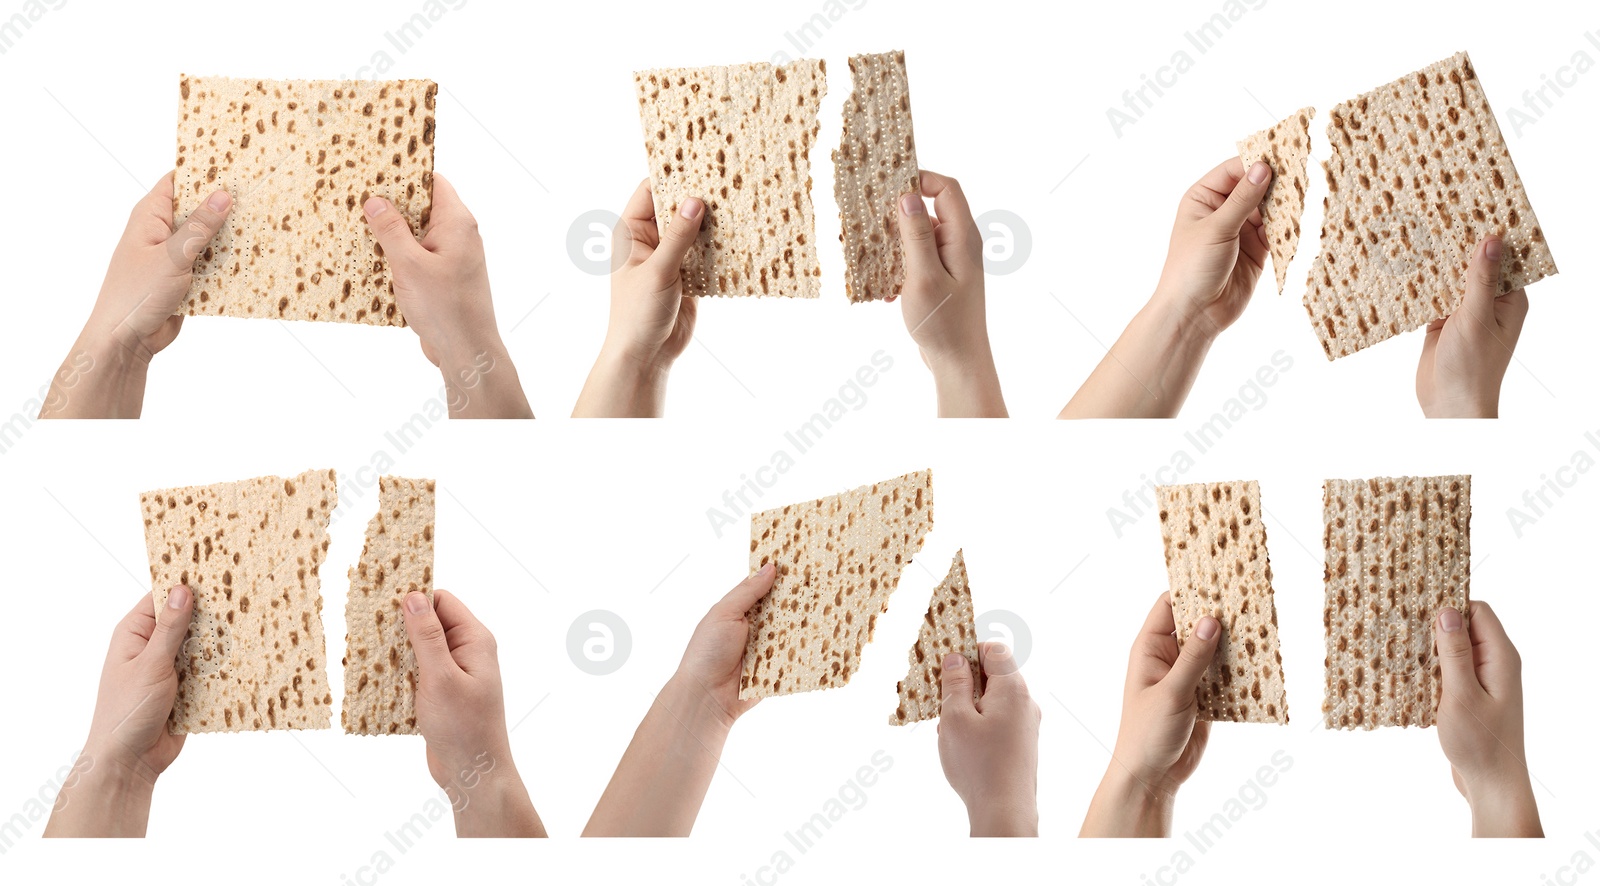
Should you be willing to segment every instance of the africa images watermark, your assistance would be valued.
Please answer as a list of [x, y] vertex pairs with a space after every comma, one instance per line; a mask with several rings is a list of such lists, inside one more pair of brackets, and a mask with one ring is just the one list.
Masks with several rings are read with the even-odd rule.
[[826, 798], [814, 814], [783, 834], [782, 843], [770, 853], [766, 863], [758, 866], [753, 873], [741, 875], [740, 882], [744, 886], [771, 886], [783, 875], [793, 870], [799, 857], [811, 852], [832, 829], [851, 812], [860, 812], [868, 803], [868, 789], [877, 784], [881, 776], [893, 768], [893, 758], [883, 749], [872, 753], [868, 765], [861, 766], [830, 796]]
[[340, 874], [340, 882], [346, 886], [373, 886], [380, 877], [393, 869], [398, 859], [417, 847], [436, 825], [447, 816], [461, 814], [471, 803], [471, 793], [496, 766], [494, 756], [485, 751], [479, 753], [468, 767], [461, 770], [435, 795], [428, 797], [414, 813], [383, 833], [380, 845], [370, 852], [365, 864], [358, 865], [352, 874]]
[[1253, 813], [1259, 813], [1268, 805], [1270, 789], [1277, 785], [1283, 775], [1292, 769], [1295, 761], [1285, 750], [1277, 750], [1271, 757], [1268, 764], [1260, 766], [1215, 813], [1181, 835], [1180, 847], [1173, 851], [1167, 863], [1159, 867], [1152, 873], [1141, 874], [1140, 881], [1143, 886], [1174, 886], [1183, 875], [1191, 871], [1199, 859], [1214, 850], [1237, 824]]
[[1106, 515], [1111, 531], [1120, 539], [1124, 532], [1156, 508], [1156, 487], [1177, 483], [1196, 466], [1200, 457], [1213, 449], [1228, 432], [1251, 414], [1265, 408], [1269, 399], [1268, 390], [1277, 384], [1294, 366], [1293, 358], [1284, 350], [1278, 350], [1241, 385], [1236, 394], [1228, 399], [1204, 423], [1184, 433], [1184, 445], [1175, 450], [1166, 462], [1152, 472], [1140, 474], [1140, 485], [1124, 491], [1120, 505], [1107, 508]]
[[413, 49], [449, 12], [458, 11], [466, 5], [467, 0], [426, 0], [413, 15], [383, 34], [384, 43], [371, 51], [367, 62], [356, 69], [353, 79], [373, 79], [380, 78], [395, 66], [395, 59], [390, 50], [403, 56]]
[[1140, 121], [1169, 90], [1177, 86], [1183, 76], [1196, 66], [1196, 55], [1191, 55], [1190, 50], [1202, 56], [1212, 51], [1219, 43], [1249, 12], [1262, 10], [1268, 0], [1253, 0], [1246, 2], [1227, 0], [1216, 13], [1182, 35], [1184, 42], [1171, 52], [1167, 63], [1157, 68], [1154, 74], [1142, 74], [1139, 85], [1123, 90], [1121, 105], [1107, 106], [1106, 116], [1114, 134], [1119, 139], [1125, 135], [1127, 129]]
[[27, 0], [21, 6], [19, 10], [7, 19], [0, 20], [0, 56], [4, 56], [13, 50], [23, 37], [42, 21], [48, 13], [60, 11], [67, 4], [68, 0]]
[[1521, 539], [1529, 529], [1543, 520], [1580, 481], [1600, 463], [1600, 430], [1592, 430], [1584, 433], [1583, 446], [1573, 451], [1566, 463], [1549, 472], [1541, 473], [1538, 483], [1524, 490], [1519, 503], [1507, 507], [1506, 516], [1516, 539]]
[[1600, 867], [1600, 829], [1585, 832], [1582, 836], [1586, 844], [1571, 853], [1565, 864], [1558, 867], [1551, 873], [1540, 875], [1540, 886], [1576, 886], [1584, 875], [1588, 874]]
[[10, 817], [0, 822], [0, 855], [4, 855], [14, 848], [34, 826], [47, 819], [58, 803], [64, 808], [66, 802], [61, 799], [62, 792], [74, 786], [83, 776], [94, 768], [94, 760], [92, 756], [80, 753], [75, 755], [56, 770], [32, 795], [25, 799], [20, 809]]
[[1566, 64], [1557, 67], [1552, 74], [1541, 74], [1540, 85], [1523, 90], [1521, 104], [1508, 107], [1506, 117], [1510, 122], [1513, 135], [1520, 138], [1528, 129], [1544, 119], [1557, 103], [1580, 84], [1582, 78], [1596, 68], [1596, 59], [1589, 52], [1590, 47], [1600, 54], [1600, 29], [1583, 34], [1588, 47], [1581, 45], [1572, 53]]

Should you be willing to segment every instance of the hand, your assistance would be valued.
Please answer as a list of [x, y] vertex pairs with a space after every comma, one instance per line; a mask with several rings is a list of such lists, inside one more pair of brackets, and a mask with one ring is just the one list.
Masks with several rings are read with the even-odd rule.
[[1172, 806], [1178, 788], [1195, 772], [1207, 744], [1210, 723], [1198, 720], [1197, 689], [1214, 656], [1221, 631], [1220, 622], [1209, 616], [1202, 618], [1180, 652], [1169, 595], [1162, 594], [1149, 614], [1132, 649], [1125, 687], [1122, 717], [1111, 763], [1090, 806], [1081, 834], [1086, 837], [1129, 836], [1146, 837], [1170, 835]]
[[676, 672], [653, 702], [584, 829], [584, 836], [689, 836], [733, 723], [758, 700], [739, 700], [739, 687], [750, 626], [745, 613], [772, 588], [776, 568], [769, 563], [740, 583], [712, 607], [696, 628]]
[[152, 594], [146, 594], [115, 628], [103, 669], [88, 741], [58, 799], [45, 836], [143, 836], [147, 826], [150, 800], [156, 779], [173, 762], [184, 745], [184, 736], [169, 733], [168, 722], [179, 684], [175, 663], [185, 641], [195, 602], [189, 588], [180, 585], [170, 590], [165, 608], [156, 613]]
[[691, 196], [682, 201], [678, 215], [661, 236], [649, 180], [644, 180], [632, 196], [613, 235], [613, 257], [621, 262], [612, 271], [610, 320], [601, 352], [586, 382], [574, 412], [574, 417], [658, 417], [663, 413], [666, 380], [671, 367], [692, 340], [697, 310], [696, 298], [683, 296], [681, 266], [687, 253], [697, 239], [706, 208], [702, 200]]
[[452, 802], [458, 836], [546, 836], [545, 831], [517, 771], [511, 755], [495, 638], [454, 595], [435, 589], [432, 607], [424, 594], [411, 592], [404, 601], [403, 618], [418, 664], [417, 727], [426, 740], [429, 772]]
[[1061, 418], [1176, 417], [1215, 338], [1242, 315], [1257, 284], [1270, 251], [1259, 209], [1272, 177], [1270, 165], [1259, 161], [1246, 173], [1237, 157], [1220, 164], [1189, 189], [1180, 203], [1165, 264], [1155, 292], [1061, 414]]
[[953, 653], [944, 658], [941, 680], [941, 712], [938, 727], [940, 757], [946, 778], [967, 806], [972, 836], [1038, 836], [1037, 780], [1040, 709], [1031, 698], [1011, 652], [1001, 644], [980, 643], [979, 658], [984, 677], [983, 694], [974, 705], [971, 669], [963, 656]]
[[436, 173], [433, 182], [433, 202], [428, 229], [419, 243], [407, 220], [387, 199], [373, 197], [363, 207], [369, 226], [392, 270], [395, 299], [408, 326], [419, 336], [425, 357], [442, 371], [448, 392], [450, 413], [453, 417], [532, 418], [514, 366], [498, 332], [483, 245], [477, 222], [448, 181]]
[[1429, 324], [1416, 377], [1417, 398], [1426, 418], [1497, 418], [1500, 389], [1528, 310], [1528, 301], [1523, 288], [1499, 296], [1500, 272], [1504, 244], [1499, 236], [1490, 236], [1479, 244], [1468, 267], [1466, 296], [1453, 316]]
[[1472, 601], [1466, 626], [1459, 611], [1446, 607], [1436, 618], [1435, 644], [1439, 657], [1443, 688], [1436, 723], [1441, 746], [1450, 764], [1454, 781], [1472, 809], [1474, 837], [1543, 837], [1526, 761], [1520, 657], [1494, 612], [1486, 603]]
[[[1006, 413], [986, 326], [983, 240], [957, 180], [922, 170], [920, 194], [905, 194], [900, 201], [899, 234], [905, 257], [903, 317], [910, 334], [935, 377], [941, 417], [1004, 417]], [[929, 216], [923, 197], [932, 198], [936, 215]]]
[[96, 303], [75, 345], [54, 379], [40, 418], [137, 418], [141, 410], [146, 371], [151, 358], [173, 342], [181, 328], [183, 317], [174, 313], [190, 288], [195, 260], [221, 229], [233, 204], [230, 195], [218, 189], [180, 224], [173, 225], [174, 175], [169, 172], [134, 208], [122, 238], [114, 252]]

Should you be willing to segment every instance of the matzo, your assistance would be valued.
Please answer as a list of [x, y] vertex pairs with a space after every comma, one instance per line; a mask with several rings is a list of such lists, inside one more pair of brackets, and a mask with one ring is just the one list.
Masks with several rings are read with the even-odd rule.
[[1334, 151], [1325, 166], [1328, 185], [1320, 250], [1309, 276], [1304, 304], [1330, 361], [1454, 313], [1465, 295], [1467, 267], [1478, 243], [1490, 234], [1504, 235], [1500, 293], [1505, 294], [1558, 272], [1494, 116], [1467, 55], [1462, 53], [1334, 108], [1327, 131]]
[[1261, 205], [1263, 224], [1268, 241], [1279, 294], [1283, 293], [1288, 268], [1297, 251], [1308, 183], [1307, 172], [1310, 144], [1309, 122], [1315, 114], [1314, 108], [1306, 107], [1269, 128], [1237, 143], [1241, 159], [1246, 172], [1258, 161], [1266, 161], [1273, 171], [1274, 178]]
[[757, 513], [751, 517], [750, 568], [753, 573], [769, 561], [777, 565], [773, 588], [748, 612], [751, 628], [744, 659], [740, 699], [769, 697], [845, 685], [859, 666], [861, 650], [872, 637], [878, 617], [932, 525], [931, 473], [922, 471], [817, 500]]
[[1324, 506], [1326, 670], [1324, 721], [1328, 729], [1376, 728], [1380, 726], [1433, 726], [1441, 694], [1440, 670], [1434, 645], [1433, 626], [1438, 612], [1448, 605], [1467, 617], [1469, 597], [1470, 476], [1445, 476], [1326, 481]]
[[1200, 720], [1269, 723], [1289, 723], [1272, 580], [1258, 484], [1251, 481], [1158, 487], [1158, 503], [1170, 595], [1179, 646], [1187, 643], [1199, 621], [1208, 614], [1220, 622], [1222, 630], [1213, 662], [1196, 690]]
[[275, 81], [182, 77], [174, 211], [180, 223], [216, 189], [225, 188], [235, 204], [219, 235], [197, 260], [190, 291], [180, 306], [179, 313], [405, 326], [394, 298], [391, 271], [364, 218], [363, 203], [372, 196], [388, 198], [420, 237], [429, 220], [432, 194], [436, 85], [430, 81]]
[[963, 553], [958, 549], [947, 575], [933, 593], [916, 642], [908, 655], [909, 670], [906, 677], [897, 684], [899, 703], [895, 712], [889, 717], [889, 725], [905, 725], [917, 721], [938, 718], [941, 712], [943, 659], [948, 653], [959, 653], [966, 659], [971, 672], [974, 702], [978, 700], [981, 684], [975, 618]]
[[899, 234], [899, 198], [908, 193], [920, 194], [920, 174], [916, 156], [904, 52], [853, 56], [849, 62], [853, 83], [852, 92], [844, 107], [841, 146], [832, 154], [835, 167], [835, 195], [841, 222], [841, 241], [846, 264], [846, 293], [851, 302], [881, 300], [901, 293], [905, 277], [904, 257]]
[[705, 200], [707, 208], [696, 245], [687, 253], [682, 268], [684, 296], [784, 296], [817, 297], [821, 273], [817, 260], [809, 152], [818, 132], [817, 109], [826, 90], [825, 67], [822, 61], [802, 60], [775, 67], [766, 63], [721, 67], [651, 70], [634, 74], [660, 232], [685, 221], [677, 214], [682, 200], [691, 196]]
[[317, 729], [329, 726], [331, 701], [326, 671], [318, 570], [329, 546], [327, 529], [337, 497], [334, 471], [310, 471], [293, 478], [265, 477], [231, 483], [151, 491], [140, 496], [156, 610], [161, 610], [172, 587], [181, 584], [193, 590], [195, 608], [185, 645], [176, 662], [180, 682], [168, 727], [173, 734], [283, 729]]
[[369, 522], [360, 562], [349, 570], [350, 589], [346, 605], [347, 647], [344, 663], [344, 693], [341, 719], [344, 732], [363, 734], [416, 734], [415, 697], [418, 675], [414, 651], [405, 631], [401, 605], [410, 592], [422, 592], [432, 601], [435, 495], [435, 481], [380, 476], [378, 513]]

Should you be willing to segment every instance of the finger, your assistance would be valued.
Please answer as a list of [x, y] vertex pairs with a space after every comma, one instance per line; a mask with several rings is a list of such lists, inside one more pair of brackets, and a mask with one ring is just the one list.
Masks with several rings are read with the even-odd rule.
[[169, 170], [134, 207], [130, 215], [129, 224], [130, 230], [136, 226], [143, 232], [153, 232], [152, 243], [161, 243], [173, 232], [173, 223], [175, 184], [175, 173]]
[[1475, 334], [1495, 329], [1495, 306], [1499, 293], [1501, 274], [1501, 263], [1504, 253], [1503, 240], [1497, 235], [1490, 235], [1478, 245], [1469, 264], [1466, 282], [1466, 292], [1460, 310], [1474, 320], [1476, 328], [1468, 330]]
[[990, 642], [979, 644], [979, 658], [983, 680], [981, 688], [981, 697], [978, 707], [981, 712], [997, 700], [1006, 701], [1028, 698], [1028, 691], [1018, 663], [1011, 649], [1002, 643]]
[[1529, 303], [1525, 289], [1519, 289], [1498, 298], [1496, 314], [1501, 332], [1499, 337], [1502, 343], [1512, 348], [1518, 339], [1529, 309]]
[[181, 222], [177, 224], [166, 242], [168, 255], [175, 270], [186, 272], [192, 268], [197, 258], [211, 243], [223, 227], [233, 204], [231, 196], [225, 190], [217, 190], [211, 194]]
[[460, 670], [450, 651], [446, 636], [446, 630], [437, 612], [424, 593], [412, 591], [403, 601], [402, 610], [406, 633], [412, 645], [421, 677], [427, 679], [430, 674], [448, 675]]
[[617, 267], [617, 259], [635, 265], [647, 261], [659, 242], [659, 233], [650, 179], [643, 180], [628, 201], [613, 232], [612, 242], [613, 270]]
[[1231, 235], [1239, 232], [1254, 213], [1259, 220], [1259, 207], [1270, 185], [1272, 174], [1271, 166], [1258, 160], [1232, 188], [1227, 199], [1212, 214], [1211, 223]]
[[1435, 620], [1435, 644], [1439, 660], [1444, 691], [1452, 693], [1475, 693], [1483, 689], [1477, 677], [1472, 639], [1462, 614], [1456, 608], [1446, 607], [1439, 612]]
[[183, 585], [178, 585], [169, 592], [166, 603], [160, 612], [155, 614], [155, 626], [150, 636], [150, 640], [140, 657], [148, 660], [150, 666], [170, 670], [185, 641], [194, 607], [194, 596], [190, 589]]
[[1152, 607], [1140, 629], [1140, 640], [1151, 635], [1170, 637], [1175, 633], [1176, 626], [1169, 593], [1162, 593]]
[[913, 276], [937, 279], [947, 277], [947, 272], [939, 254], [934, 229], [923, 196], [917, 193], [907, 193], [899, 199], [899, 235], [905, 259], [908, 278]]
[[119, 621], [113, 631], [108, 651], [108, 659], [123, 662], [133, 660], [146, 648], [157, 624], [155, 615], [153, 593], [146, 593]]
[[1200, 681], [1213, 662], [1221, 633], [1220, 623], [1215, 617], [1205, 616], [1195, 625], [1195, 629], [1181, 645], [1177, 658], [1167, 675], [1161, 681], [1161, 685], [1166, 686], [1175, 697], [1189, 697], [1194, 695]]
[[717, 617], [731, 619], [741, 618], [763, 597], [771, 591], [776, 575], [776, 565], [770, 562], [761, 566], [757, 571], [740, 582], [712, 607], [711, 614]]
[[659, 244], [646, 263], [655, 265], [663, 279], [674, 279], [679, 273], [685, 257], [698, 238], [706, 209], [704, 201], [695, 197], [686, 197], [680, 204], [678, 210], [672, 217], [665, 231], [661, 232]]
[[650, 179], [646, 178], [641, 181], [622, 212], [622, 219], [627, 220], [647, 221], [653, 224], [657, 221], [652, 188]]
[[[405, 263], [415, 261], [426, 253], [409, 224], [403, 213], [399, 212], [389, 200], [381, 197], [372, 197], [365, 202], [363, 208], [369, 227], [383, 254], [393, 262]], [[436, 175], [435, 181], [437, 187], [439, 179]], [[429, 222], [437, 225], [436, 219]]]
[[1498, 697], [1509, 691], [1516, 691], [1521, 685], [1521, 658], [1498, 616], [1486, 602], [1472, 601], [1469, 607], [1468, 629], [1472, 639], [1479, 683], [1490, 695]]
[[970, 664], [966, 658], [958, 653], [950, 653], [945, 655], [941, 664], [940, 686], [941, 696], [941, 717], [956, 715], [963, 713], [976, 713], [977, 709], [974, 700], [974, 684]]

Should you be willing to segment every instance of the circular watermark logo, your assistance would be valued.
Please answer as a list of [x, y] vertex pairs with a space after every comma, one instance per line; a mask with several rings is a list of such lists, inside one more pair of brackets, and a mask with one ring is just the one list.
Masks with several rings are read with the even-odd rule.
[[613, 232], [620, 219], [617, 214], [603, 209], [595, 209], [584, 213], [574, 219], [567, 233], [567, 252], [574, 266], [585, 273], [597, 276], [608, 275], [613, 269]]
[[1010, 650], [1018, 667], [1023, 666], [1030, 655], [1032, 646], [1032, 634], [1026, 622], [1016, 613], [1006, 610], [990, 610], [976, 616], [975, 623], [979, 642], [997, 642], [1005, 644]]
[[983, 240], [983, 256], [986, 273], [993, 275], [1005, 275], [1015, 272], [1025, 265], [1031, 253], [1032, 243], [1031, 232], [1025, 221], [1015, 213], [1005, 210], [990, 210], [980, 215], [976, 220], [976, 225]]
[[592, 675], [601, 676], [616, 672], [626, 663], [632, 648], [631, 633], [625, 621], [616, 613], [605, 610], [592, 610], [576, 617], [567, 634], [567, 648], [570, 659], [579, 670]]

